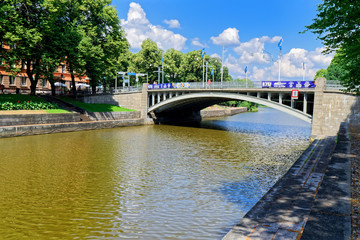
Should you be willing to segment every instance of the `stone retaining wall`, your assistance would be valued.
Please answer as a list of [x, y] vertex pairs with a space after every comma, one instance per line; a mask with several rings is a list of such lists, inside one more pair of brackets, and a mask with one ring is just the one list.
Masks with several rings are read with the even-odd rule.
[[131, 112], [86, 112], [86, 115], [91, 119], [95, 121], [113, 120], [130, 119], [137, 119], [141, 117], [141, 113], [138, 111], [133, 111]]
[[320, 136], [336, 136], [338, 132], [341, 122], [356, 122], [360, 121], [360, 97], [358, 96], [343, 93], [339, 91], [329, 91], [325, 90], [325, 78], [317, 78], [317, 85], [315, 91], [315, 95], [314, 110], [312, 128], [312, 137], [314, 138]]
[[6, 126], [23, 125], [44, 124], [56, 123], [71, 122], [79, 122], [80, 120], [80, 114], [78, 113], [63, 113], [49, 114], [43, 113], [45, 114], [0, 114], [0, 126]]
[[216, 117], [231, 116], [240, 113], [247, 112], [247, 108], [245, 107], [239, 107], [237, 108], [219, 109], [215, 109], [201, 110], [200, 113], [202, 118], [209, 118]]
[[143, 125], [144, 119], [123, 119], [125, 120], [109, 121], [85, 122], [66, 123], [48, 124], [31, 125], [13, 126], [6, 126], [0, 128], [0, 138], [5, 137], [25, 136], [30, 135], [34, 135], [55, 133], [70, 132], [86, 130], [91, 130], [100, 129], [121, 127], [128, 126], [136, 126]]

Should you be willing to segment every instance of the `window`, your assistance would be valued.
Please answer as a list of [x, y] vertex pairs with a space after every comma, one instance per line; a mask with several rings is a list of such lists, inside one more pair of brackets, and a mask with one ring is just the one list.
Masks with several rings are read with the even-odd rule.
[[47, 85], [47, 80], [43, 79], [42, 82], [42, 87], [46, 87]]
[[61, 65], [61, 72], [64, 73], [66, 72], [66, 68], [65, 65]]
[[9, 85], [15, 85], [15, 77], [13, 76], [9, 76]]
[[13, 44], [10, 44], [10, 49], [15, 49], [15, 43], [11, 43]]
[[0, 74], [0, 84], [2, 84], [3, 75]]
[[21, 77], [21, 86], [26, 86], [26, 77]]

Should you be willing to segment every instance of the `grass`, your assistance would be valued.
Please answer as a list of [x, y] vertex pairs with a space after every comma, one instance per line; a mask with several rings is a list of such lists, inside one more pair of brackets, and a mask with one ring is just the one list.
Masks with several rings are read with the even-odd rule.
[[46, 112], [49, 113], [53, 114], [54, 113], [70, 113], [70, 111], [63, 109], [47, 109]]
[[90, 112], [125, 112], [134, 111], [136, 110], [129, 109], [114, 105], [108, 104], [93, 104], [81, 102], [68, 97], [60, 97], [60, 99], [73, 105]]

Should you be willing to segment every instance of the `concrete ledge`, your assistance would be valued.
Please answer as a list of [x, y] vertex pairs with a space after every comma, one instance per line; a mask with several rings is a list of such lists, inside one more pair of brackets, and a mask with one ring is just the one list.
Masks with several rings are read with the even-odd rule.
[[58, 113], [54, 114], [42, 113], [40, 114], [1, 114], [0, 117], [0, 126], [5, 126], [24, 125], [45, 124], [53, 123], [74, 122], [79, 122], [80, 120], [80, 114], [78, 113]]
[[35, 135], [55, 133], [68, 132], [80, 131], [85, 130], [91, 130], [100, 129], [121, 127], [130, 126], [137, 126], [145, 124], [143, 119], [124, 119], [122, 120], [108, 121], [86, 122], [61, 123], [51, 124], [28, 125], [16, 126], [8, 126], [0, 128], [0, 138], [9, 137], [22, 136]]
[[90, 112], [86, 111], [85, 114], [91, 119], [95, 121], [117, 120], [126, 119], [136, 119], [141, 117], [141, 113], [139, 111], [123, 112]]
[[216, 117], [231, 116], [240, 113], [247, 112], [247, 108], [245, 107], [237, 107], [237, 108], [219, 109], [213, 109], [201, 110], [200, 113], [202, 118], [209, 118]]

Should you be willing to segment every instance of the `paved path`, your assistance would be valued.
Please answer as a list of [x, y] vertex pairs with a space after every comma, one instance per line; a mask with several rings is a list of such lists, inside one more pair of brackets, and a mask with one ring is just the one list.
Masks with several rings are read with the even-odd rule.
[[335, 137], [330, 137], [314, 141], [307, 150], [284, 176], [245, 216], [223, 239], [228, 240], [253, 239], [345, 239], [350, 239], [351, 232], [350, 203], [350, 159], [349, 155], [350, 147], [350, 143], [345, 125], [343, 125], [337, 143]]

